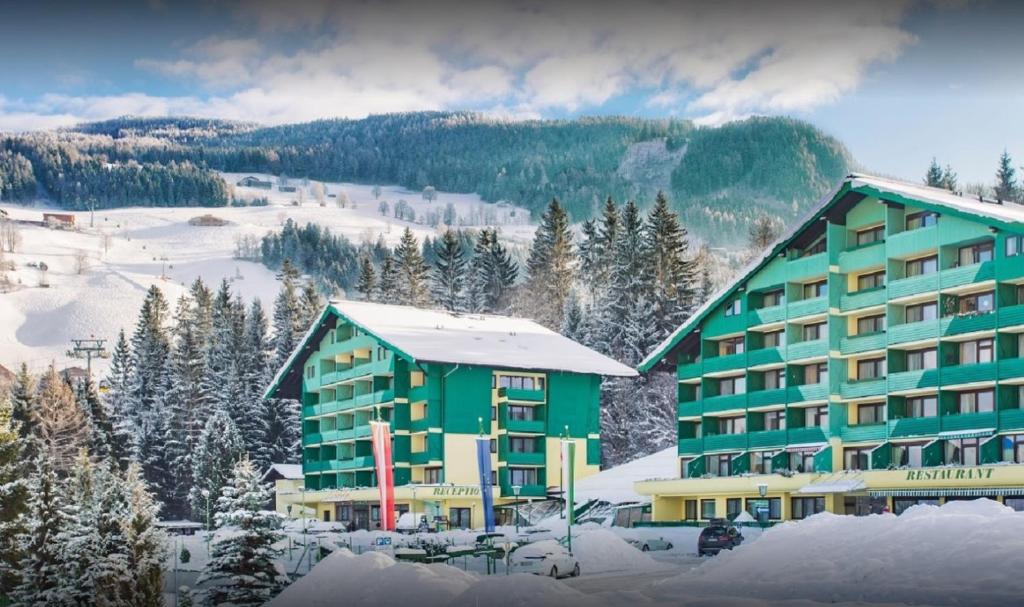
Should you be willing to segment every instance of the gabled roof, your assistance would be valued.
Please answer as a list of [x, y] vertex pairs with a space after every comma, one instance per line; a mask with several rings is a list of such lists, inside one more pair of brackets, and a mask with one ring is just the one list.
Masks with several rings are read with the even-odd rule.
[[736, 279], [713, 295], [641, 362], [638, 368], [641, 372], [647, 372], [662, 360], [678, 343], [695, 329], [721, 302], [735, 293], [743, 283], [789, 246], [792, 241], [830, 209], [851, 194], [861, 198], [872, 197], [974, 220], [982, 220], [999, 228], [1024, 232], [1024, 206], [1013, 203], [1001, 203], [964, 196], [942, 189], [881, 177], [854, 173], [847, 176], [815, 205], [793, 228], [778, 239], [739, 273]]
[[304, 478], [302, 464], [292, 464], [272, 463], [263, 476], [261, 480], [266, 481], [273, 474], [279, 475], [281, 479], [290, 480], [300, 480]]
[[283, 382], [289, 383], [288, 393], [294, 392], [301, 380], [301, 369], [293, 370], [295, 363], [309, 355], [339, 318], [351, 323], [377, 339], [401, 357], [413, 363], [443, 363], [538, 371], [558, 371], [609, 376], [636, 376], [635, 370], [540, 325], [528, 319], [494, 315], [454, 313], [449, 311], [333, 299], [324, 309], [301, 343], [278, 372], [265, 396], [270, 397], [277, 392]]

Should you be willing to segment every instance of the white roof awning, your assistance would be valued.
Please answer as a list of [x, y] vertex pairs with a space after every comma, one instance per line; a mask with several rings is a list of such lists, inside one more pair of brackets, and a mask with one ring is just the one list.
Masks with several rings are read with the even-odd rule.
[[945, 431], [937, 434], [937, 438], [945, 440], [954, 439], [975, 438], [986, 437], [991, 435], [995, 432], [996, 428], [986, 428], [984, 429], [963, 430], [953, 431]]
[[865, 490], [866, 486], [863, 480], [859, 479], [849, 479], [845, 480], [838, 480], [812, 483], [798, 489], [796, 493], [803, 494], [827, 494], [852, 492]]

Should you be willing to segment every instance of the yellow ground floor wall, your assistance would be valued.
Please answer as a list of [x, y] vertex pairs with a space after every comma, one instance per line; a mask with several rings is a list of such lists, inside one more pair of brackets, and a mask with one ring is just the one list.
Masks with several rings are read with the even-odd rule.
[[[556, 437], [546, 437], [546, 462], [548, 486], [558, 486], [562, 483], [561, 455], [561, 439]], [[588, 465], [586, 456], [587, 450], [587, 438], [572, 438], [575, 445], [574, 469], [575, 477], [577, 481], [600, 471], [600, 467], [596, 465]]]
[[746, 499], [780, 498], [780, 520], [790, 520], [792, 516], [792, 497], [822, 497], [827, 511], [839, 514], [846, 513], [845, 497], [872, 496], [884, 498], [890, 511], [898, 494], [928, 494], [943, 499], [954, 498], [956, 493], [972, 492], [997, 496], [1024, 488], [1024, 465], [984, 465], [973, 467], [947, 467], [859, 472], [849, 471], [835, 473], [780, 475], [750, 475], [730, 477], [644, 481], [634, 484], [638, 494], [652, 496], [652, 520], [663, 522], [687, 520], [685, 509], [687, 500], [696, 500], [697, 520], [701, 519], [701, 500], [715, 500], [715, 517], [725, 517], [728, 499], [741, 498], [741, 509], [745, 509]]

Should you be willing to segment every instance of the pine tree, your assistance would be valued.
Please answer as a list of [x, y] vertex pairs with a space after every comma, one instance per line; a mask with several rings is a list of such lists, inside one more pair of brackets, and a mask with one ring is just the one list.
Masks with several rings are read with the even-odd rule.
[[376, 277], [373, 262], [369, 255], [362, 255], [360, 258], [360, 268], [359, 277], [356, 289], [365, 301], [371, 301], [374, 297], [376, 290]]
[[648, 262], [652, 277], [650, 302], [653, 307], [654, 337], [657, 342], [663, 339], [685, 321], [693, 307], [694, 302], [692, 265], [687, 258], [688, 248], [687, 231], [680, 225], [677, 215], [669, 210], [667, 198], [659, 191], [654, 207], [649, 214], [645, 231], [645, 248], [649, 257]]
[[275, 303], [273, 319], [274, 351], [274, 368], [281, 368], [297, 346], [302, 335], [300, 327], [301, 316], [300, 305], [296, 285], [298, 274], [289, 261], [285, 260], [281, 273], [282, 279], [282, 285]]
[[189, 499], [193, 513], [212, 515], [208, 510], [208, 500], [215, 500], [230, 478], [232, 467], [244, 455], [245, 447], [236, 427], [225, 411], [218, 411], [213, 414], [207, 422], [193, 455], [193, 485], [189, 492]]
[[273, 463], [298, 463], [301, 455], [301, 421], [299, 403], [291, 399], [267, 399], [262, 402], [260, 418], [263, 422], [263, 434], [253, 460], [264, 471]]
[[52, 362], [41, 382], [35, 418], [35, 433], [52, 466], [59, 472], [66, 472], [70, 470], [80, 449], [86, 448], [91, 440], [89, 426], [84, 413], [78, 406], [71, 388], [59, 375]]
[[933, 157], [926, 173], [925, 178], [925, 184], [931, 187], [941, 188], [944, 187], [943, 176], [943, 171], [936, 158]]
[[748, 247], [750, 250], [750, 258], [755, 257], [765, 251], [778, 237], [778, 230], [775, 221], [770, 217], [766, 215], [759, 215], [750, 225], [748, 233]]
[[303, 335], [318, 318], [324, 307], [324, 300], [311, 282], [307, 282], [303, 288], [300, 300], [300, 309], [299, 326]]
[[158, 508], [148, 490], [137, 465], [129, 466], [125, 480], [127, 496], [127, 507], [121, 522], [121, 529], [126, 545], [126, 567], [128, 575], [123, 578], [120, 592], [125, 604], [135, 607], [162, 607], [163, 572], [162, 565], [166, 543], [165, 534], [156, 526]]
[[622, 209], [607, 288], [600, 292], [601, 297], [595, 304], [595, 324], [590, 338], [594, 348], [628, 364], [637, 362], [633, 351], [639, 346], [636, 335], [630, 333], [641, 314], [637, 309], [641, 304], [649, 307], [653, 287], [651, 263], [645, 241], [645, 227], [638, 206], [630, 200]]
[[101, 540], [96, 522], [94, 467], [84, 449], [76, 459], [67, 481], [64, 485], [62, 513], [64, 522], [53, 541], [59, 546], [57, 567], [60, 572], [61, 583], [60, 592], [64, 604], [75, 605], [87, 605], [91, 603], [90, 598], [96, 596], [97, 590], [94, 567], [99, 557], [99, 546]]
[[[131, 351], [123, 328], [119, 332], [111, 360], [111, 365], [108, 377], [109, 388], [104, 398], [109, 406], [114, 427], [119, 436], [128, 436], [133, 429], [133, 413], [130, 409], [131, 381], [133, 375]], [[130, 445], [124, 445], [125, 449]]]
[[147, 293], [142, 306], [136, 328], [130, 343], [132, 356], [131, 365], [132, 374], [128, 402], [126, 408], [135, 428], [140, 428], [144, 417], [161, 415], [160, 407], [169, 384], [168, 369], [168, 359], [170, 351], [170, 342], [166, 327], [168, 323], [168, 305], [160, 289], [153, 285]]
[[22, 515], [26, 512], [29, 497], [28, 492], [25, 439], [20, 432], [19, 424], [13, 418], [13, 406], [9, 399], [0, 394], [0, 596], [10, 596], [20, 579], [20, 569], [18, 565], [21, 558], [17, 537], [25, 531]]
[[435, 301], [441, 308], [452, 311], [460, 311], [464, 310], [463, 290], [466, 279], [467, 263], [460, 241], [452, 230], [446, 230], [442, 238], [436, 241], [434, 250], [436, 259], [432, 275], [432, 293]]
[[1016, 171], [1012, 164], [1012, 160], [1008, 152], [1004, 150], [999, 160], [999, 164], [996, 175], [996, 184], [994, 188], [996, 199], [1001, 202], [1012, 202], [1017, 200], [1018, 192], [1018, 187], [1016, 181]]
[[496, 230], [482, 229], [477, 237], [467, 277], [466, 306], [470, 312], [503, 312], [508, 305], [511, 291], [518, 276], [518, 267], [506, 249], [500, 242]]
[[555, 330], [561, 327], [567, 298], [573, 284], [575, 256], [568, 216], [557, 199], [552, 199], [538, 226], [527, 261], [528, 277], [526, 285], [524, 307], [542, 324]]
[[396, 277], [396, 284], [397, 304], [419, 307], [426, 307], [430, 305], [429, 280], [429, 269], [420, 250], [416, 238], [407, 226], [394, 253]]
[[61, 547], [55, 540], [66, 522], [62, 509], [62, 491], [55, 471], [46, 452], [42, 451], [36, 458], [35, 467], [30, 484], [28, 511], [25, 516], [25, 530], [18, 538], [19, 548], [22, 558], [19, 566], [20, 580], [11, 597], [16, 607], [45, 607], [64, 604], [62, 593], [64, 581], [60, 556]]
[[955, 192], [958, 190], [958, 176], [952, 169], [951, 165], [947, 164], [943, 172], [941, 187], [950, 191]]
[[563, 324], [559, 331], [563, 335], [569, 338], [582, 343], [586, 341], [586, 330], [583, 310], [576, 292], [572, 291], [566, 302]]
[[391, 254], [385, 253], [381, 263], [380, 279], [376, 291], [376, 301], [391, 304], [398, 303], [398, 275], [395, 261]]
[[12, 419], [22, 437], [26, 437], [34, 434], [36, 423], [35, 413], [38, 406], [37, 386], [35, 380], [28, 370], [27, 364], [22, 363], [16, 375], [10, 390], [11, 397]]
[[242, 459], [232, 467], [230, 482], [225, 485], [217, 504], [217, 527], [225, 532], [213, 545], [210, 561], [197, 582], [206, 586], [201, 603], [210, 607], [228, 605], [257, 607], [269, 601], [287, 585], [289, 579], [281, 573], [277, 560], [282, 551], [275, 546], [284, 536], [280, 530], [284, 518], [276, 512], [263, 509], [270, 497], [269, 490], [262, 484], [259, 472], [248, 459]]
[[114, 428], [113, 422], [105, 404], [100, 398], [95, 385], [91, 377], [87, 377], [75, 387], [75, 395], [78, 406], [84, 413], [89, 427], [90, 443], [88, 448], [90, 455], [98, 458], [122, 461], [127, 457], [127, 451], [117, 435]]

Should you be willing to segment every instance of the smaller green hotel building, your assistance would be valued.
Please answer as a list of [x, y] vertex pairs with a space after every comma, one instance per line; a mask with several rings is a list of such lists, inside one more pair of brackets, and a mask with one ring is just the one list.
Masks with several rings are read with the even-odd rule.
[[1024, 511], [1024, 206], [976, 199], [934, 188], [865, 175], [848, 175], [810, 214], [696, 313], [640, 365], [641, 372], [668, 361], [678, 378], [678, 479], [638, 482], [637, 491], [651, 496], [654, 520], [703, 520], [746, 512], [767, 520], [799, 519], [823, 510], [839, 513], [900, 512], [913, 504], [988, 497]]
[[364, 529], [375, 529], [381, 520], [369, 422], [377, 416], [391, 423], [396, 511], [423, 514], [454, 527], [475, 527], [483, 523], [476, 445], [481, 432], [491, 439], [496, 504], [503, 505], [519, 499], [544, 499], [560, 485], [559, 440], [566, 435], [577, 443], [576, 477], [581, 478], [600, 470], [600, 387], [602, 376], [632, 376], [637, 372], [527, 319], [490, 315], [470, 314], [352, 301], [331, 301], [267, 391], [267, 397], [298, 399], [302, 404], [304, 484], [291, 491], [278, 491], [278, 510], [356, 525]]

